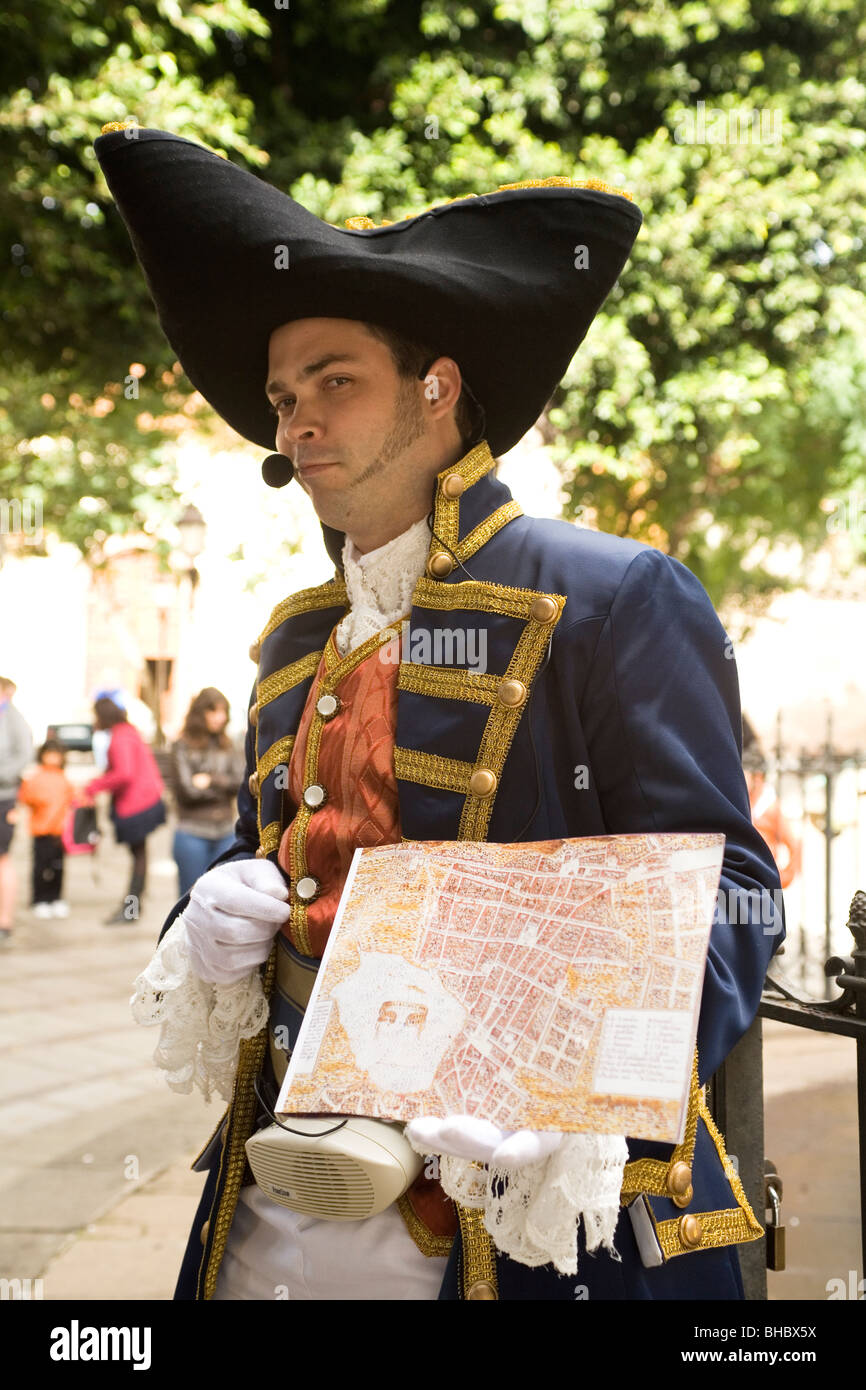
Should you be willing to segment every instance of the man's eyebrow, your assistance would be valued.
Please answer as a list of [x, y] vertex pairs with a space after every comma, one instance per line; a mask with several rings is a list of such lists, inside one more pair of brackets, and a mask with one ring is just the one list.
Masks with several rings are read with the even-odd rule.
[[[347, 353], [330, 353], [314, 362], [308, 364], [302, 368], [299, 374], [300, 379], [304, 380], [320, 371], [335, 362], [358, 362], [357, 356]], [[274, 379], [268, 383], [265, 389], [268, 396], [289, 390], [285, 383], [278, 379]]]

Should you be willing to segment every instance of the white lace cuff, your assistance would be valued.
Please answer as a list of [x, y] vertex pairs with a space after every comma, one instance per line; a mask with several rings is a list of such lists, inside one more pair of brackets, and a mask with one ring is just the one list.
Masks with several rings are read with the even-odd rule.
[[619, 1260], [612, 1241], [619, 1214], [623, 1171], [628, 1155], [625, 1138], [584, 1134], [565, 1134], [559, 1147], [546, 1158], [508, 1171], [484, 1167], [465, 1159], [443, 1156], [440, 1161], [441, 1183], [445, 1193], [461, 1205], [484, 1210], [484, 1225], [498, 1249], [515, 1261], [533, 1268], [551, 1262], [562, 1275], [577, 1274], [577, 1231], [582, 1219], [587, 1250], [591, 1252], [602, 1246]]
[[144, 1026], [162, 1026], [154, 1060], [165, 1073], [168, 1086], [188, 1095], [196, 1085], [209, 1102], [214, 1090], [227, 1101], [231, 1098], [241, 1040], [255, 1036], [267, 1022], [268, 1008], [258, 968], [238, 983], [228, 986], [208, 984], [194, 974], [189, 959], [185, 924], [181, 915], [167, 931], [151, 961], [135, 982], [135, 991], [130, 1002], [134, 1020]]

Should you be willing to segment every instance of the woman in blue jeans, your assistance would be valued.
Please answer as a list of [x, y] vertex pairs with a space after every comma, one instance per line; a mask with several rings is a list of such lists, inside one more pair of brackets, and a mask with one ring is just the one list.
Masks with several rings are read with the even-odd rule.
[[173, 851], [179, 874], [179, 892], [182, 897], [207, 869], [233, 842], [237, 792], [244, 773], [244, 754], [234, 746], [226, 731], [229, 718], [229, 702], [218, 689], [210, 687], [201, 691], [191, 702], [181, 736], [172, 747], [171, 779], [178, 815]]

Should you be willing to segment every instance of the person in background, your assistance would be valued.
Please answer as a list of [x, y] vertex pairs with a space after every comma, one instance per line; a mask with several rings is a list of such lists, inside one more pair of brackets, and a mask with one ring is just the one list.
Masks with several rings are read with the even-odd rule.
[[179, 896], [185, 895], [196, 880], [233, 844], [235, 820], [237, 816], [236, 797], [244, 772], [244, 758], [226, 732], [230, 714], [228, 700], [218, 689], [211, 687], [201, 691], [191, 702], [181, 735], [172, 748], [171, 777], [178, 813], [173, 849], [179, 877]]
[[789, 886], [800, 871], [802, 862], [802, 849], [801, 842], [782, 813], [781, 804], [772, 788], [766, 784], [767, 761], [756, 732], [750, 721], [743, 715], [743, 765], [748, 790], [753, 823], [769, 846], [777, 866], [783, 891]]
[[[111, 738], [111, 730], [94, 728], [92, 736], [92, 751], [93, 759], [99, 774], [104, 773], [107, 769], [108, 750]], [[95, 691], [93, 697], [94, 702], [100, 699], [109, 699], [122, 710], [127, 711], [127, 700], [122, 690], [118, 687], [104, 687]]]
[[147, 836], [166, 820], [162, 780], [152, 753], [137, 730], [128, 721], [126, 712], [109, 698], [98, 698], [94, 704], [95, 728], [111, 730], [107, 772], [85, 784], [84, 795], [91, 799], [100, 791], [109, 791], [112, 795], [111, 814], [117, 842], [128, 844], [132, 858], [132, 873], [127, 895], [115, 912], [104, 921], [106, 925], [120, 924], [137, 919], [146, 883], [147, 863]]
[[65, 749], [58, 739], [49, 739], [37, 750], [38, 770], [22, 782], [17, 800], [31, 809], [30, 829], [33, 843], [32, 903], [34, 915], [39, 918], [69, 916], [69, 905], [62, 897], [64, 861], [62, 833], [66, 815], [75, 798], [75, 788], [65, 774]]
[[15, 684], [10, 678], [0, 677], [0, 939], [5, 940], [11, 935], [16, 893], [16, 875], [9, 851], [17, 815], [15, 807], [18, 789], [22, 773], [32, 756], [33, 744], [31, 732], [24, 718], [12, 703], [16, 688]]

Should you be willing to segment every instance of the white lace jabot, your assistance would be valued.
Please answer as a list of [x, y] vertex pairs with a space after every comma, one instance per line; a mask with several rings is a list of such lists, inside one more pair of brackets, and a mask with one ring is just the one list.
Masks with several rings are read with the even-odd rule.
[[346, 586], [351, 608], [336, 628], [336, 641], [340, 655], [344, 656], [380, 631], [408, 614], [413, 590], [426, 565], [431, 535], [425, 516], [386, 544], [362, 555], [347, 536], [342, 553]]

